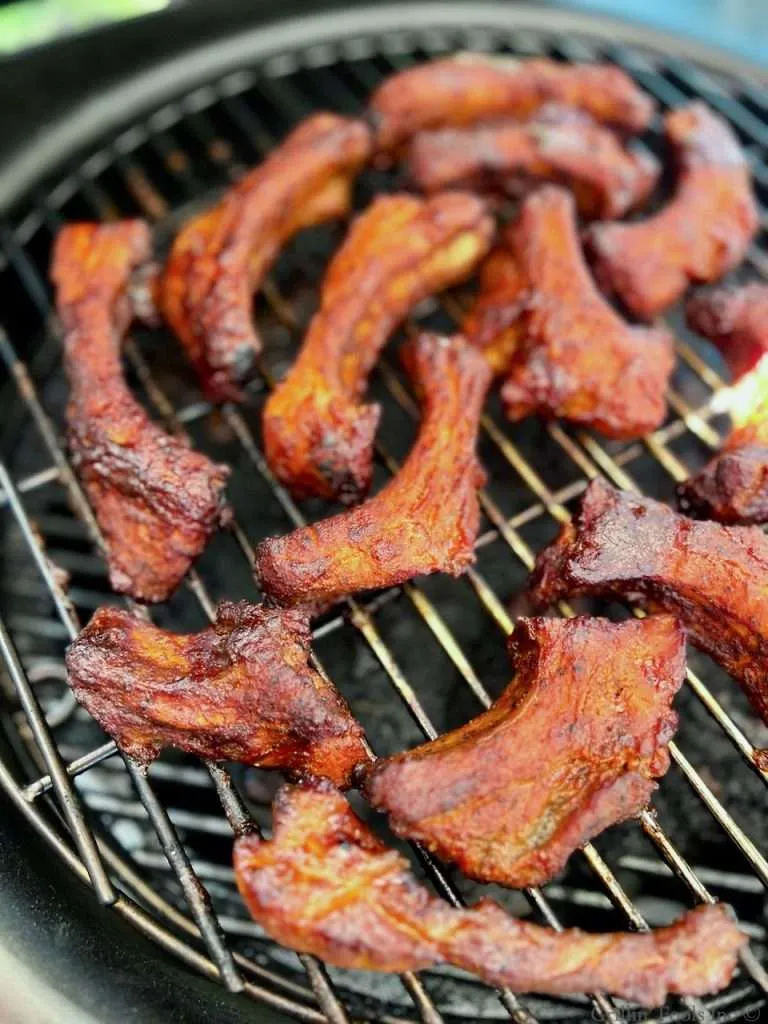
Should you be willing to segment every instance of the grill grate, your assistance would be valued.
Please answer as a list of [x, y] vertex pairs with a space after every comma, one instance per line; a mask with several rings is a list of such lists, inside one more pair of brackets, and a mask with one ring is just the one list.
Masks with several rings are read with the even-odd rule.
[[[226, 855], [232, 832], [265, 823], [270, 783], [261, 775], [169, 758], [152, 767], [150, 782], [106, 744], [73, 707], [56, 727], [37, 666], [57, 664], [80, 619], [108, 597], [96, 525], [58, 439], [64, 397], [56, 322], [45, 277], [50, 242], [62, 219], [143, 215], [156, 222], [158, 238], [267, 152], [292, 125], [319, 106], [355, 114], [381, 77], [433, 53], [467, 47], [620, 63], [666, 106], [700, 95], [728, 116], [749, 149], [761, 200], [768, 185], [768, 92], [759, 84], [723, 80], [676, 59], [580, 37], [558, 38], [537, 31], [436, 30], [341, 41], [272, 57], [256, 71], [239, 72], [172, 103], [119, 135], [32, 199], [0, 236], [0, 269], [14, 299], [0, 330], [0, 351], [14, 382], [0, 473], [6, 570], [0, 582], [0, 646], [20, 710], [9, 717], [28, 770], [23, 782], [0, 762], [0, 783], [77, 874], [90, 879], [98, 896], [195, 969], [305, 1021], [362, 1019], [445, 1021], [486, 1018], [619, 1020], [623, 1008], [599, 993], [590, 1000], [532, 999], [492, 993], [448, 970], [402, 976], [401, 984], [327, 970], [310, 957], [295, 958], [270, 945], [236, 902]], [[720, 442], [711, 399], [724, 382], [693, 338], [681, 342], [668, 423], [642, 442], [622, 445], [597, 440], [587, 432], [532, 422], [509, 428], [492, 402], [482, 424], [481, 455], [491, 473], [481, 499], [484, 520], [476, 566], [462, 581], [427, 580], [404, 585], [368, 600], [350, 599], [315, 629], [316, 654], [376, 740], [380, 753], [432, 736], [477, 712], [506, 681], [502, 642], [519, 609], [504, 602], [520, 589], [538, 547], [550, 539], [589, 480], [602, 473], [620, 487], [640, 487], [661, 498]], [[768, 979], [756, 954], [766, 939], [756, 906], [768, 880], [768, 863], [739, 820], [762, 799], [768, 772], [754, 761], [755, 746], [766, 739], [730, 685], [701, 656], [692, 656], [678, 743], [669, 746], [675, 767], [661, 785], [659, 803], [675, 783], [676, 816], [646, 811], [618, 858], [607, 836], [574, 857], [563, 884], [526, 892], [502, 896], [517, 913], [531, 912], [554, 927], [586, 921], [643, 929], [686, 901], [712, 901], [716, 892], [736, 905], [754, 941], [729, 992], [710, 1001], [679, 1000], [664, 1011], [730, 1019], [763, 1006]], [[214, 411], [196, 394], [187, 370], [162, 333], [137, 332], [125, 353], [137, 387], [170, 430], [190, 433], [198, 446], [235, 464], [232, 498], [237, 517], [231, 536], [217, 536], [180, 593], [155, 618], [170, 628], [199, 628], [221, 596], [253, 596], [251, 540], [324, 514], [316, 502], [299, 508], [274, 480], [259, 449], [255, 427], [263, 394], [257, 385], [247, 406]], [[298, 342], [338, 229], [318, 229], [303, 236], [282, 258], [257, 310], [267, 342], [261, 373], [265, 388], [282, 372]], [[413, 432], [415, 404], [387, 356], [377, 370], [372, 387], [385, 406], [385, 443], [377, 442], [377, 483], [395, 470]], [[458, 905], [472, 890], [416, 848], [419, 865], [445, 897]], [[712, 835], [712, 863], [697, 865], [683, 831], [689, 814]], [[459, 293], [423, 311], [420, 322], [449, 329], [467, 296]], [[375, 190], [397, 188], [397, 175], [369, 172], [359, 186], [361, 206]], [[387, 682], [415, 723], [370, 695]], [[748, 273], [765, 274], [768, 261], [760, 237], [748, 256]], [[19, 450], [9, 451], [13, 423], [29, 423]], [[706, 752], [720, 741], [726, 754], [711, 768]], [[736, 815], [731, 773], [745, 795]], [[38, 576], [13, 571], [32, 557]], [[54, 565], [65, 567], [73, 577], [67, 591]], [[63, 690], [48, 668], [47, 680], [59, 701]], [[688, 714], [707, 742], [685, 727]], [[695, 750], [699, 770], [682, 749]], [[659, 145], [658, 124], [649, 143]]]

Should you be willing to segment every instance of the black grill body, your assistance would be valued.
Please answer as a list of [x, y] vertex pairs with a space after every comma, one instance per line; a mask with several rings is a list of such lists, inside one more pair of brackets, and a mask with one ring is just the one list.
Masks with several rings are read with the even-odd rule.
[[[303, 1020], [608, 1020], [630, 1012], [598, 994], [568, 1000], [499, 994], [450, 969], [393, 979], [327, 969], [271, 944], [248, 918], [234, 890], [229, 858], [233, 831], [248, 817], [267, 829], [275, 777], [235, 767], [230, 772], [170, 754], [144, 777], [124, 761], [69, 696], [61, 674], [64, 646], [110, 593], [91, 517], [69, 467], [61, 437], [66, 390], [46, 271], [52, 239], [63, 221], [137, 215], [153, 221], [160, 250], [184, 216], [208, 203], [316, 108], [356, 114], [381, 78], [412, 62], [461, 49], [620, 63], [665, 107], [701, 96], [730, 119], [751, 157], [760, 202], [768, 190], [768, 85], [757, 69], [639, 29], [539, 6], [476, 3], [313, 5], [230, 5], [214, 18], [203, 4], [85, 37], [7, 67], [20, 102], [10, 113], [0, 177], [0, 353], [6, 373], [0, 441], [0, 645], [3, 654], [0, 782], [9, 801], [8, 823], [0, 823], [3, 910], [13, 947], [51, 986], [100, 1020], [270, 1020], [272, 1014]], [[479, 450], [489, 474], [476, 570], [465, 580], [429, 579], [340, 605], [316, 623], [316, 655], [363, 723], [378, 754], [390, 753], [466, 721], [501, 691], [509, 676], [503, 637], [525, 605], [519, 597], [534, 553], [550, 540], [594, 474], [668, 501], [678, 480], [707, 460], [727, 423], [717, 412], [722, 368], [708, 345], [687, 334], [673, 311], [681, 342], [667, 423], [644, 443], [618, 444], [554, 424], [506, 424], [495, 400], [489, 403]], [[691, 651], [692, 676], [677, 702], [682, 722], [669, 771], [649, 813], [600, 837], [544, 892], [493, 893], [514, 912], [550, 923], [602, 929], [661, 925], [693, 903], [718, 897], [732, 903], [753, 941], [730, 991], [710, 1001], [672, 1001], [659, 1016], [706, 1014], [729, 1020], [764, 1011], [765, 782], [753, 752], [768, 741], [734, 684], [701, 655]], [[263, 376], [242, 408], [212, 409], [201, 397], [178, 349], [164, 331], [134, 330], [125, 362], [137, 391], [158, 419], [234, 469], [230, 490], [238, 527], [216, 537], [179, 594], [152, 613], [159, 624], [178, 630], [201, 628], [220, 597], [257, 597], [248, 561], [253, 542], [328, 511], [318, 502], [297, 506], [274, 484], [259, 448], [259, 416], [269, 378], [285, 372], [316, 302], [318, 282], [344, 228], [334, 224], [305, 233], [287, 248], [255, 310], [266, 343]], [[414, 402], [393, 358], [394, 339], [371, 383], [385, 410], [377, 453], [376, 486], [397, 469], [415, 433]], [[474, 900], [482, 891], [414, 850], [415, 866], [449, 901]], [[449, 331], [468, 296], [465, 290], [416, 311], [418, 323]], [[399, 172], [367, 172], [359, 182], [356, 205], [363, 207], [376, 192], [404, 187]], [[762, 233], [738, 275], [763, 276], [768, 265]], [[628, 610], [591, 602], [584, 609], [626, 616]], [[641, 143], [662, 152], [658, 123]]]

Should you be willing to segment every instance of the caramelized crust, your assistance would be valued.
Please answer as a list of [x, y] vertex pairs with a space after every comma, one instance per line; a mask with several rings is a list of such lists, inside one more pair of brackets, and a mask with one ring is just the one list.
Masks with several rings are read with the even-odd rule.
[[153, 423], [128, 389], [121, 364], [121, 342], [134, 314], [128, 295], [132, 275], [151, 258], [151, 241], [148, 226], [139, 220], [109, 224], [72, 224], [62, 229], [55, 243], [51, 273], [56, 289], [57, 310], [63, 327], [64, 368], [71, 388], [67, 416], [68, 439], [75, 470], [86, 491], [105, 539], [111, 588], [145, 602], [163, 601], [173, 592], [216, 528], [229, 514], [222, 495], [230, 470], [214, 463]]
[[335, 966], [378, 971], [418, 970], [447, 962], [477, 974], [493, 985], [508, 986], [516, 991], [561, 994], [600, 990], [651, 1006], [662, 1004], [668, 993], [703, 995], [723, 988], [733, 975], [737, 953], [746, 940], [723, 905], [698, 907], [671, 926], [645, 934], [590, 934], [572, 928], [561, 932], [512, 918], [495, 902], [485, 899], [468, 910], [451, 907], [417, 882], [404, 858], [386, 847], [354, 813], [342, 795], [323, 780], [281, 789], [275, 799], [273, 837], [268, 842], [253, 834], [236, 840], [234, 856], [236, 882], [252, 915], [271, 937], [294, 950], [313, 954]]
[[66, 653], [68, 679], [76, 698], [126, 753], [144, 765], [168, 746], [209, 759], [235, 761], [266, 768], [325, 776], [341, 787], [349, 785], [354, 768], [368, 760], [362, 730], [333, 686], [307, 665], [311, 637], [307, 615], [298, 610], [270, 609], [243, 601], [219, 605], [215, 625], [195, 634], [178, 635], [160, 629], [124, 611], [111, 607], [100, 608]]
[[371, 481], [373, 440], [380, 414], [380, 406], [361, 402], [369, 374], [385, 341], [414, 304], [466, 278], [489, 248], [494, 225], [481, 201], [467, 194], [448, 193], [426, 201], [403, 194], [379, 197], [354, 223], [342, 247], [332, 261], [323, 283], [320, 307], [311, 324], [297, 361], [266, 403], [263, 426], [265, 451], [272, 469], [297, 497], [315, 495], [354, 503], [366, 494]]
[[756, 527], [732, 527], [710, 522], [694, 522], [654, 500], [618, 491], [598, 479], [586, 490], [577, 519], [563, 527], [558, 539], [539, 555], [531, 583], [531, 596], [542, 607], [570, 594], [592, 594], [640, 599], [653, 609], [662, 609], [678, 616], [694, 643], [720, 663], [743, 686], [757, 713], [768, 721], [768, 566], [768, 538]]
[[372, 152], [370, 130], [360, 121], [321, 112], [303, 121], [269, 157], [229, 191], [214, 208], [186, 222], [174, 242], [159, 288], [159, 302], [165, 318], [182, 343], [197, 372], [206, 394], [214, 401], [242, 399], [241, 385], [254, 373], [256, 359], [262, 347], [252, 319], [252, 299], [283, 245], [298, 231], [349, 212], [353, 179]]
[[666, 138], [675, 155], [678, 168], [677, 188], [672, 199], [659, 213], [639, 223], [593, 225], [587, 232], [587, 242], [595, 258], [595, 270], [605, 290], [616, 293], [635, 316], [650, 320], [677, 300], [691, 282], [713, 282], [740, 263], [758, 225], [758, 214], [751, 188], [748, 163], [729, 125], [702, 103], [695, 102], [665, 115]]
[[417, 575], [443, 571], [459, 576], [474, 560], [473, 548], [480, 520], [476, 491], [484, 479], [475, 452], [476, 432], [491, 374], [482, 356], [462, 339], [423, 335], [403, 348], [406, 365], [423, 402], [423, 419], [417, 440], [398, 474], [375, 496], [356, 508], [283, 536], [263, 541], [256, 550], [256, 576], [267, 595], [284, 604], [306, 603], [321, 606], [358, 591], [395, 585]]
[[660, 425], [666, 412], [665, 390], [674, 362], [671, 334], [664, 329], [631, 327], [601, 297], [585, 265], [577, 233], [572, 196], [557, 186], [544, 186], [524, 201], [517, 221], [507, 229], [503, 245], [488, 262], [482, 274], [479, 295], [463, 326], [469, 340], [485, 351], [495, 371], [508, 371], [501, 393], [508, 417], [515, 421], [533, 413], [567, 420], [594, 428], [610, 438], [628, 439], [642, 436]]
[[541, 181], [558, 183], [572, 190], [581, 215], [590, 218], [610, 218], [619, 217], [642, 204], [655, 186], [659, 173], [659, 164], [650, 154], [635, 152], [624, 147], [614, 133], [598, 124], [587, 114], [572, 108], [548, 105], [529, 122], [500, 121], [463, 129], [448, 129], [418, 134], [410, 145], [409, 162], [411, 177], [422, 190], [430, 193], [453, 187], [465, 187], [497, 195], [519, 198]]
[[646, 129], [654, 110], [654, 102], [618, 67], [595, 64], [569, 65], [542, 58], [521, 60], [478, 53], [462, 53], [415, 66], [391, 76], [374, 92], [369, 105], [377, 123], [376, 144], [379, 150], [391, 153], [420, 131], [447, 126], [460, 127], [499, 117], [527, 118], [542, 106], [552, 102], [582, 109], [599, 122], [610, 124], [632, 133]]
[[760, 362], [768, 351], [768, 285], [753, 283], [739, 288], [723, 288], [703, 291], [689, 301], [687, 311], [689, 325], [714, 343], [722, 353], [735, 381], [744, 378], [735, 390], [731, 408], [733, 427], [723, 443], [720, 452], [695, 476], [678, 486], [678, 505], [686, 514], [733, 524], [759, 524], [768, 522], [768, 365]]
[[375, 763], [365, 781], [365, 791], [373, 806], [387, 813], [396, 834], [417, 840], [442, 859], [456, 863], [466, 876], [517, 888], [544, 884], [562, 869], [571, 853], [607, 827], [641, 811], [670, 763], [666, 747], [678, 723], [670, 703], [683, 681], [685, 666], [684, 632], [673, 617], [661, 616], [618, 624], [595, 618], [519, 620], [508, 644], [517, 675], [492, 708], [460, 728], [422, 746]]
[[677, 486], [678, 506], [683, 513], [698, 519], [711, 519], [722, 523], [747, 525], [768, 523], [768, 401], [761, 411], [761, 423], [732, 430], [724, 442], [720, 451], [699, 473]]

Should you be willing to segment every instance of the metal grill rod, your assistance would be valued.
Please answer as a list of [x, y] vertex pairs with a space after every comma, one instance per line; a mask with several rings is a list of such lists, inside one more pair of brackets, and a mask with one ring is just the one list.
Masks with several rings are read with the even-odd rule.
[[[70, 777], [74, 777], [118, 753], [118, 749], [114, 741], [110, 740], [99, 747], [77, 758], [65, 765], [65, 770]], [[23, 794], [26, 800], [31, 803], [41, 795], [49, 790], [53, 783], [50, 775], [45, 775], [24, 787]]]
[[[233, 991], [241, 991], [243, 983], [227, 948], [209, 904], [207, 894], [196, 878], [183, 848], [163, 807], [157, 799], [142, 770], [128, 756], [122, 755], [128, 771], [163, 846], [175, 870], [202, 936], [228, 987]], [[72, 607], [65, 597], [48, 561], [37, 536], [4, 464], [0, 461], [0, 481], [8, 499], [17, 524], [54, 601], [60, 619], [67, 630], [72, 641], [80, 631]]]
[[[123, 893], [119, 893], [111, 908], [122, 915], [141, 931], [153, 939], [165, 950], [212, 980], [220, 979], [220, 973], [216, 964], [179, 939]], [[69, 868], [81, 881], [88, 883], [89, 875], [83, 862], [41, 815], [34, 813], [33, 808], [23, 797], [20, 787], [4, 763], [0, 758], [0, 786], [13, 802], [16, 807]], [[277, 993], [247, 981], [244, 985], [244, 991], [252, 997], [311, 1024], [324, 1024], [327, 1020], [326, 1016], [313, 1008], [294, 1003]]]
[[[50, 772], [51, 782], [63, 814], [88, 873], [99, 902], [107, 906], [115, 901], [117, 894], [104, 867], [93, 836], [86, 823], [81, 801], [70, 782], [52, 737], [44, 715], [25, 673], [17, 652], [4, 622], [0, 618], [0, 651], [43, 759]], [[0, 464], [0, 483], [5, 488], [5, 467]]]
[[[58, 480], [58, 470], [54, 467], [50, 467], [22, 478], [17, 481], [17, 489], [20, 494], [28, 493], [36, 490], [50, 483]], [[7, 499], [4, 494], [0, 500], [0, 508], [7, 503]]]

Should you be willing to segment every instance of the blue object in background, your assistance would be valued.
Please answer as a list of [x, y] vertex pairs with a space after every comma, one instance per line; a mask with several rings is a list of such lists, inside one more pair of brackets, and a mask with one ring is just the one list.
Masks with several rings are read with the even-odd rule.
[[[552, 5], [614, 16], [725, 48], [752, 60], [768, 65], [768, 0], [551, 0]], [[218, 3], [223, 8], [228, 0], [12, 0], [0, 0], [0, 54], [13, 52], [111, 20], [118, 20], [151, 12], [173, 4]], [[550, 0], [539, 0], [545, 7]]]
[[768, 65], [768, 0], [563, 0], [561, 6], [626, 18], [649, 27], [669, 31], [681, 36], [693, 38], [710, 45], [726, 48], [750, 59]]

